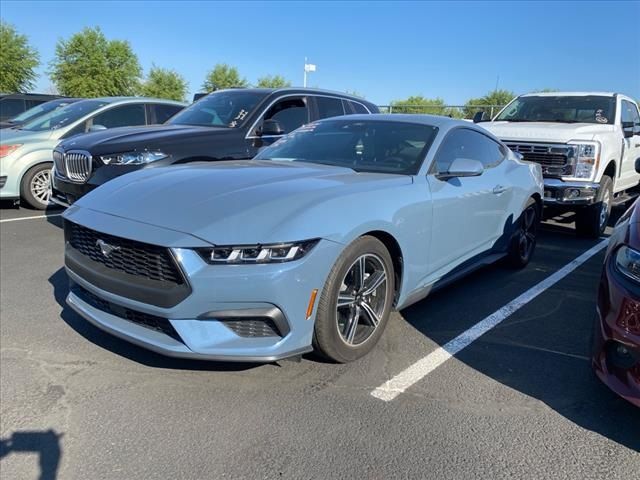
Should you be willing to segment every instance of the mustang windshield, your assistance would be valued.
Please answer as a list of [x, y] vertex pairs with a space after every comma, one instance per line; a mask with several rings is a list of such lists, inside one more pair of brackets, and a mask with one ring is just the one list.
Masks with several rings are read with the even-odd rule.
[[256, 156], [255, 160], [295, 161], [325, 164], [346, 167], [359, 172], [370, 172], [416, 175], [437, 133], [437, 127], [428, 125], [394, 121], [336, 119], [314, 123], [304, 126], [282, 138]]
[[538, 96], [526, 96], [517, 98], [504, 109], [493, 121], [527, 122], [589, 123], [602, 124], [613, 124], [615, 116], [615, 98], [611, 96], [551, 96], [542, 95]]
[[265, 97], [266, 93], [242, 90], [234, 91], [225, 90], [208, 95], [172, 117], [167, 123], [181, 125], [216, 126], [234, 128], [240, 126], [244, 121], [246, 117], [250, 115], [258, 103]]
[[53, 130], [65, 127], [73, 123], [96, 110], [106, 105], [107, 102], [96, 100], [85, 100], [73, 103], [62, 108], [56, 109], [27, 123], [21, 127], [22, 130], [33, 131], [42, 131]]

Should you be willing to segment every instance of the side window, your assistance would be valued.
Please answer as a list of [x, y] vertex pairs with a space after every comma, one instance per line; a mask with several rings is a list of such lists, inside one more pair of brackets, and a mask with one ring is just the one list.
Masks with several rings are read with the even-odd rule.
[[170, 118], [177, 113], [183, 109], [183, 107], [178, 105], [158, 104], [152, 104], [151, 107], [154, 112], [153, 118], [155, 123], [160, 124], [164, 123]]
[[486, 169], [491, 168], [497, 165], [504, 159], [506, 152], [502, 145], [496, 142], [485, 135], [466, 128], [460, 128], [451, 132], [444, 140], [436, 156], [436, 166], [437, 172], [443, 173], [449, 171], [450, 166], [456, 158], [464, 158], [477, 160], [481, 162]]
[[265, 114], [264, 119], [272, 119], [278, 121], [286, 133], [288, 133], [309, 122], [309, 111], [306, 99], [305, 97], [290, 97], [282, 100], [273, 105]]
[[0, 119], [3, 120], [10, 119], [16, 116], [25, 111], [25, 102], [21, 99], [10, 98], [0, 101]]
[[318, 115], [319, 119], [328, 118], [330, 117], [341, 116], [345, 114], [342, 103], [341, 99], [325, 97], [317, 96], [319, 97], [315, 97], [318, 109]]
[[65, 139], [69, 138], [76, 135], [81, 134], [86, 132], [88, 127], [87, 122], [88, 121], [84, 121], [66, 133], [62, 138]]
[[26, 108], [29, 109], [39, 105], [46, 102], [44, 101], [46, 100], [26, 100]]
[[351, 105], [355, 112], [355, 113], [360, 114], [366, 114], [370, 112], [361, 104], [356, 102], [350, 102]]
[[144, 104], [130, 104], [113, 108], [97, 115], [93, 119], [93, 125], [101, 125], [107, 128], [111, 128], [127, 126], [145, 125], [146, 121], [145, 109]]
[[636, 106], [632, 103], [626, 100], [622, 100], [622, 104], [621, 119], [622, 122], [632, 122], [636, 125], [640, 125], [640, 115]]

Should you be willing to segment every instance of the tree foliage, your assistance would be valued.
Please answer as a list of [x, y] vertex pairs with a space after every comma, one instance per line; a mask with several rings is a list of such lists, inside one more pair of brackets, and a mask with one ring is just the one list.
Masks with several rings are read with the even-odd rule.
[[513, 92], [506, 90], [494, 90], [479, 98], [472, 98], [467, 101], [463, 110], [465, 118], [471, 118], [477, 111], [483, 111], [490, 115], [494, 115], [497, 114], [500, 108], [496, 108], [496, 106], [500, 107], [504, 106], [512, 100], [516, 96]]
[[202, 87], [206, 92], [212, 92], [219, 89], [246, 87], [249, 85], [246, 79], [241, 77], [236, 67], [230, 66], [227, 64], [216, 64], [212, 70], [207, 74]]
[[421, 95], [411, 96], [406, 99], [391, 102], [390, 109], [392, 113], [426, 114], [450, 116], [458, 118], [459, 114], [457, 110], [445, 106], [445, 101], [441, 98], [427, 98]]
[[287, 80], [281, 75], [277, 75], [271, 76], [272, 75], [268, 75], [259, 78], [257, 82], [256, 87], [261, 88], [278, 88], [289, 87], [291, 86], [291, 82]]
[[80, 32], [73, 35], [67, 40], [59, 40], [56, 46], [54, 59], [51, 63], [50, 75], [52, 80], [63, 95], [85, 97], [132, 95], [136, 94], [139, 88], [141, 69], [138, 59], [127, 41], [117, 40], [108, 40], [99, 28], [95, 28], [85, 28]]
[[24, 92], [33, 88], [37, 77], [35, 69], [39, 64], [39, 56], [37, 51], [29, 45], [27, 37], [18, 33], [16, 29], [10, 24], [0, 21], [0, 91], [9, 93]]
[[162, 98], [180, 101], [184, 101], [187, 90], [187, 82], [181, 75], [174, 70], [157, 67], [153, 65], [146, 79], [141, 85], [140, 90], [140, 94], [147, 97]]

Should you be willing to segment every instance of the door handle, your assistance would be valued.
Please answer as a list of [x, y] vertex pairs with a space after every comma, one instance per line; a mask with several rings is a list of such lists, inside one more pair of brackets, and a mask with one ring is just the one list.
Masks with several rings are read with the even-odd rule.
[[507, 191], [510, 188], [500, 185], [498, 185], [493, 188], [493, 193], [496, 194], [501, 194]]

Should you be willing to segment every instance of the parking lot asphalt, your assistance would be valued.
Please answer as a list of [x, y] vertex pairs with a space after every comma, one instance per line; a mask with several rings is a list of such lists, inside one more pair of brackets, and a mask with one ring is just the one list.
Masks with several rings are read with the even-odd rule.
[[348, 365], [327, 364], [310, 355], [298, 362], [286, 361], [266, 365], [211, 363], [167, 359], [109, 336], [84, 321], [63, 303], [67, 292], [60, 213], [54, 210], [48, 218], [16, 219], [42, 216], [41, 212], [3, 208], [0, 215], [0, 477], [10, 479], [51, 478], [69, 479], [196, 478], [319, 478], [523, 478], [634, 479], [640, 470], [640, 411], [608, 391], [590, 371], [589, 354], [597, 285], [603, 255], [601, 251], [389, 402], [371, 396], [374, 389], [524, 293], [599, 242], [576, 238], [567, 224], [544, 225], [534, 259], [527, 269], [514, 271], [498, 265], [485, 268], [393, 316], [379, 345], [367, 357]]

